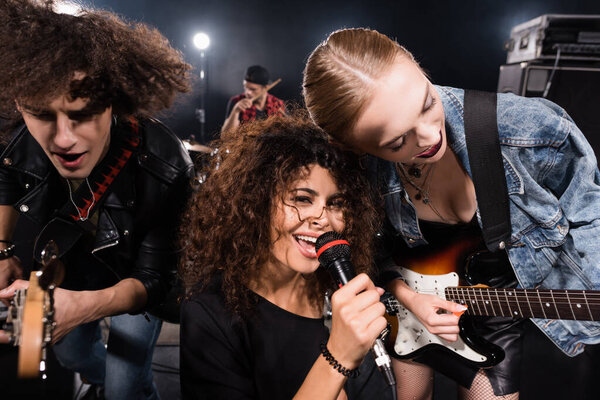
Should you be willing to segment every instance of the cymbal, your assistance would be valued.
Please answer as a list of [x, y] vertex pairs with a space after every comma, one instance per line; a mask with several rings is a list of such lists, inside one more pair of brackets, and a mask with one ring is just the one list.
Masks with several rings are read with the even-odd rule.
[[183, 140], [184, 147], [189, 151], [205, 153], [209, 154], [213, 152], [212, 148], [191, 140]]

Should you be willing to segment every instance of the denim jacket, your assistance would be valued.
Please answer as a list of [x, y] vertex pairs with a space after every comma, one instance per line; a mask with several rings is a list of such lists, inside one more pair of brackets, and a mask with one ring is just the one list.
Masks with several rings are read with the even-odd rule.
[[[594, 153], [584, 136], [564, 110], [546, 99], [521, 97], [511, 94], [498, 94], [497, 113], [499, 137], [509, 199], [512, 231], [510, 241], [507, 245], [508, 256], [521, 287], [531, 288], [600, 290], [600, 175]], [[412, 247], [427, 243], [420, 232], [415, 209], [404, 189], [393, 163], [369, 155], [367, 162], [368, 175], [384, 197], [386, 214], [397, 232]], [[582, 352], [585, 344], [600, 344], [600, 322], [533, 319], [541, 330], [568, 355], [573, 356]], [[443, 103], [448, 144], [455, 153], [467, 172], [471, 175], [464, 130], [463, 89], [435, 86]], [[481, 226], [479, 209], [476, 215]]]

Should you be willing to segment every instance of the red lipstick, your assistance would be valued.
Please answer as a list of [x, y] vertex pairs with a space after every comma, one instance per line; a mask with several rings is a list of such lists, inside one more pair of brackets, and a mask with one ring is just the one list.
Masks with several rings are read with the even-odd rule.
[[416, 156], [418, 158], [430, 158], [434, 156], [435, 156], [442, 146], [443, 140], [442, 134], [441, 129], [439, 133], [440, 139], [437, 144], [436, 144], [425, 151], [421, 153]]

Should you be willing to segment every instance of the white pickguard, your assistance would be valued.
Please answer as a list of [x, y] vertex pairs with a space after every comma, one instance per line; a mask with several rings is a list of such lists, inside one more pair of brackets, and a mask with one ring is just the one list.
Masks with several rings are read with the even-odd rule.
[[[430, 333], [412, 313], [399, 304], [397, 317], [399, 325], [397, 337], [394, 346], [395, 352], [400, 356], [405, 356], [409, 358], [410, 354], [427, 345], [436, 344], [443, 346], [463, 357], [472, 361], [479, 363], [488, 361], [488, 357], [475, 351], [466, 345], [460, 336], [456, 342], [445, 341], [438, 336]], [[407, 285], [418, 293], [434, 294], [443, 299], [445, 299], [444, 291], [447, 286], [459, 286], [459, 276], [455, 273], [451, 273], [443, 275], [428, 275], [420, 274], [404, 268], [398, 267]]]

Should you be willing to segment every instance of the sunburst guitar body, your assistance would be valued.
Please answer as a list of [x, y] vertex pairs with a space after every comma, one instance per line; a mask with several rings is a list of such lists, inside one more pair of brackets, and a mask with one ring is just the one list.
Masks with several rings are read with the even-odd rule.
[[460, 317], [459, 324], [460, 331], [458, 340], [454, 342], [447, 341], [429, 332], [415, 316], [391, 295], [384, 302], [388, 311], [387, 318], [391, 327], [387, 345], [388, 352], [394, 357], [400, 359], [412, 359], [427, 351], [444, 351], [478, 368], [490, 367], [502, 361], [504, 353], [501, 348], [479, 337], [475, 332], [470, 318], [481, 316], [498, 316], [518, 318], [535, 318], [600, 321], [600, 291], [543, 289], [497, 288], [479, 284], [474, 286], [464, 285], [465, 280], [474, 283], [477, 278], [473, 266], [477, 257], [487, 251], [481, 251], [480, 240], [460, 240], [445, 247], [416, 258], [401, 260], [403, 267], [397, 267], [407, 285], [416, 292], [435, 295], [443, 299], [467, 306], [467, 311]]

